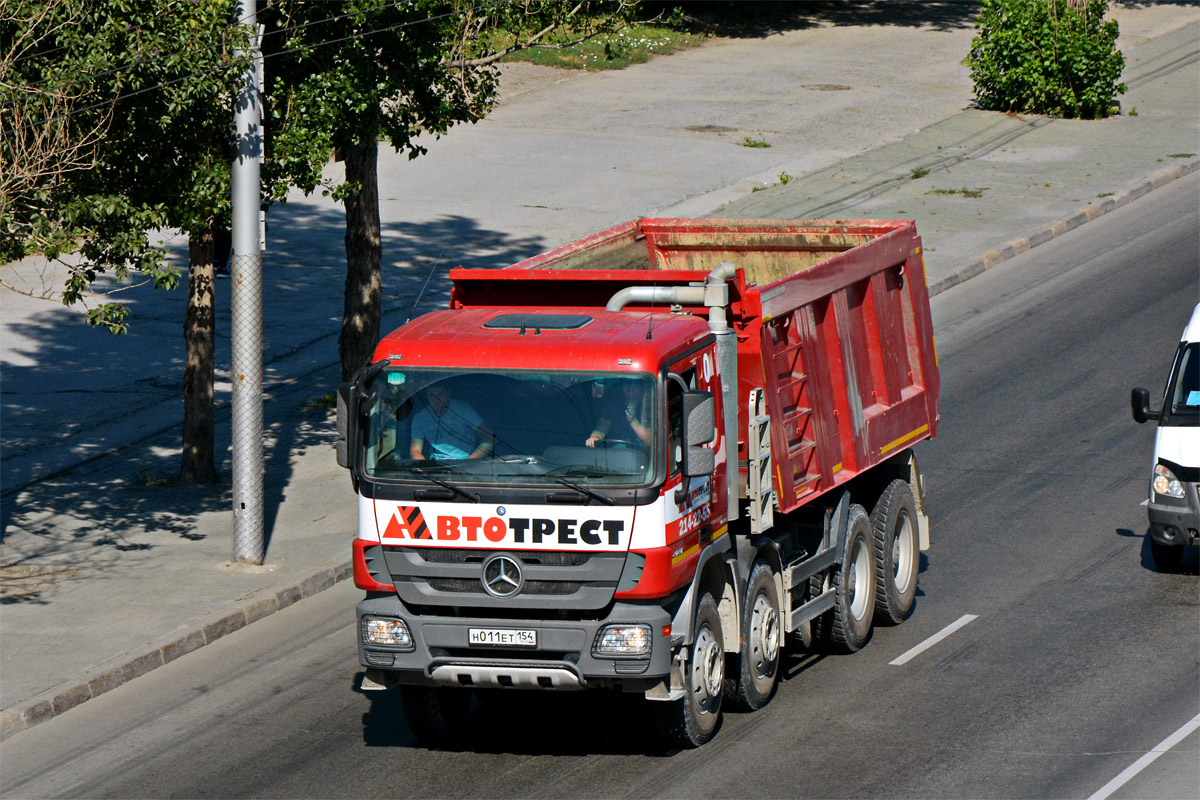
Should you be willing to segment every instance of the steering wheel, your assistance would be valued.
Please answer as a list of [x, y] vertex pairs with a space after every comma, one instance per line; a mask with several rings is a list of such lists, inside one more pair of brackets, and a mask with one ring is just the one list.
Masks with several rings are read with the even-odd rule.
[[604, 438], [598, 443], [609, 449], [619, 450], [624, 449], [643, 449], [644, 445], [638, 440], [616, 439]]
[[496, 460], [502, 463], [509, 464], [522, 464], [537, 465], [543, 463], [542, 459], [535, 455], [514, 455], [499, 456]]

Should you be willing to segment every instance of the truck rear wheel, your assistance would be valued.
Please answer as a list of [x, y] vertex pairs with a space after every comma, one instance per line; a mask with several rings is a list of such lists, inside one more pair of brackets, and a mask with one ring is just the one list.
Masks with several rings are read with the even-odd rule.
[[864, 508], [856, 504], [850, 506], [846, 526], [842, 563], [831, 572], [830, 583], [835, 595], [834, 606], [822, 619], [823, 637], [835, 652], [852, 653], [861, 649], [870, 638], [874, 613], [876, 584], [871, 522]]
[[693, 641], [690, 647], [683, 677], [685, 696], [679, 700], [654, 703], [655, 720], [661, 737], [670, 745], [686, 748], [699, 747], [711, 739], [718, 726], [724, 687], [724, 665], [725, 659], [722, 631], [716, 603], [711, 594], [705, 592], [701, 596], [695, 612]]
[[456, 738], [465, 731], [472, 693], [469, 689], [404, 685], [397, 688], [406, 722], [411, 731], [419, 741], [431, 743], [442, 743]]
[[874, 554], [876, 578], [875, 619], [876, 624], [892, 625], [901, 623], [911, 615], [915, 603], [919, 569], [920, 552], [917, 534], [917, 511], [911, 487], [907, 481], [898, 479], [889, 483], [870, 514], [874, 537]]
[[742, 646], [734, 673], [726, 681], [726, 692], [730, 700], [746, 710], [756, 710], [766, 705], [772, 698], [777, 682], [783, 639], [783, 625], [774, 571], [767, 563], [757, 562], [751, 571], [743, 607], [742, 632]]

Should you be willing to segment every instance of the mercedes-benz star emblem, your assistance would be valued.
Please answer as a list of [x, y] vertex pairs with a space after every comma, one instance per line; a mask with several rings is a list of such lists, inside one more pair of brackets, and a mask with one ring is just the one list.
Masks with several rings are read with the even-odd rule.
[[490, 594], [499, 598], [511, 597], [519, 592], [523, 586], [524, 580], [519, 563], [512, 557], [505, 555], [494, 555], [485, 561], [483, 565], [482, 582], [485, 590]]

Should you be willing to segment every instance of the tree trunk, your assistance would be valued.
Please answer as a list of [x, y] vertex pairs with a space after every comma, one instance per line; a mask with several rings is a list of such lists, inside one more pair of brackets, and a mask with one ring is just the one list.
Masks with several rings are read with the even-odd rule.
[[355, 145], [346, 151], [345, 166], [347, 183], [358, 186], [358, 191], [345, 200], [346, 225], [345, 240], [347, 267], [344, 301], [344, 313], [339, 345], [343, 381], [349, 381], [359, 368], [369, 363], [379, 337], [381, 306], [381, 243], [379, 213], [377, 167], [378, 144], [372, 135], [367, 142]]
[[189, 236], [189, 263], [188, 300], [184, 331], [186, 346], [186, 366], [184, 380], [184, 410], [182, 455], [180, 469], [180, 480], [184, 485], [215, 484], [219, 477], [214, 465], [214, 378], [215, 342], [214, 264], [216, 257], [218, 232], [211, 225], [208, 230]]

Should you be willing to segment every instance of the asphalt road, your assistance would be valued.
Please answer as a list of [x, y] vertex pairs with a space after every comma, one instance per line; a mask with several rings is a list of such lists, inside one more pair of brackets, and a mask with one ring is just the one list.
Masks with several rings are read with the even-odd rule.
[[[563, 695], [501, 696], [477, 705], [473, 734], [452, 751], [415, 747], [390, 698], [359, 694], [352, 624], [356, 590], [344, 583], [6, 741], [0, 754], [0, 793], [5, 797], [408, 797], [1088, 797], [1200, 713], [1200, 601], [1195, 554], [1177, 576], [1155, 573], [1143, 536], [1152, 429], [1132, 423], [1127, 404], [1132, 385], [1160, 388], [1180, 331], [1200, 293], [1200, 176], [1192, 175], [935, 298], [934, 311], [943, 375], [943, 435], [920, 450], [934, 524], [916, 615], [901, 627], [877, 630], [871, 645], [855, 656], [793, 657], [774, 703], [757, 714], [728, 714], [715, 742], [697, 751], [653, 754], [644, 707], [617, 697]], [[1200, 787], [1200, 734], [1193, 733], [1110, 795], [1114, 797], [1195, 797]], [[975, 617], [902, 665], [890, 663], [966, 615]]]

